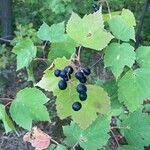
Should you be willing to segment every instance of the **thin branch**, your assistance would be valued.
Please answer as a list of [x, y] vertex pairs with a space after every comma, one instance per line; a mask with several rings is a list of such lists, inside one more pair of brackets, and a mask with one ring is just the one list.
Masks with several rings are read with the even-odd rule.
[[75, 150], [75, 147], [80, 143], [79, 142], [75, 143], [75, 144], [72, 148]]
[[89, 67], [90, 69], [94, 67], [97, 63], [101, 61], [101, 58], [99, 58], [94, 64]]
[[59, 145], [59, 143], [53, 139], [50, 140], [57, 145]]
[[109, 1], [105, 0], [108, 10], [110, 20], [112, 18], [111, 13], [110, 7], [108, 2]]
[[120, 149], [120, 145], [117, 139], [116, 138], [116, 137], [112, 130], [110, 130], [111, 133], [114, 138], [119, 149]]
[[35, 61], [39, 60], [42, 61], [48, 61], [48, 59], [42, 58], [34, 58]]
[[13, 101], [13, 99], [9, 98], [0, 98], [1, 102], [2, 100], [6, 101], [4, 100], [9, 101]]
[[81, 63], [80, 59], [81, 55], [81, 50], [82, 46], [80, 45], [78, 49], [78, 50], [77, 54], [78, 52], [77, 56], [77, 60], [79, 64], [79, 67], [81, 67]]
[[141, 16], [140, 20], [136, 34], [136, 39], [135, 48], [139, 48], [138, 47], [140, 43], [140, 35], [143, 28], [144, 22], [144, 17], [146, 12], [147, 12], [149, 4], [149, 0], [145, 0], [144, 6], [143, 7]]
[[8, 40], [4, 38], [0, 38], [0, 41], [5, 42], [11, 43], [10, 42], [13, 40]]

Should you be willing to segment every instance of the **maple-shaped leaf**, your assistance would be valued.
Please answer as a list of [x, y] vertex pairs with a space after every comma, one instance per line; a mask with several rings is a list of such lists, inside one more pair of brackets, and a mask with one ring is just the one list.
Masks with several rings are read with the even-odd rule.
[[26, 88], [18, 92], [16, 97], [12, 103], [10, 107], [10, 113], [12, 118], [17, 124], [25, 129], [30, 130], [32, 126], [32, 120], [37, 121], [50, 121], [49, 114], [45, 106], [44, 105], [48, 100], [48, 98], [39, 90], [35, 88]]
[[80, 128], [77, 124], [73, 122], [68, 126], [63, 127], [64, 134], [66, 137], [64, 141], [67, 145], [72, 146], [76, 144], [77, 143], [85, 150], [96, 150], [101, 148], [107, 144], [109, 137], [109, 133], [108, 135], [109, 130], [110, 118], [105, 116], [99, 116], [88, 128], [84, 130]]
[[135, 32], [134, 27], [129, 25], [127, 21], [121, 16], [115, 16], [111, 18], [108, 23], [110, 28], [110, 30], [117, 39], [128, 42], [130, 39], [135, 40]]
[[133, 13], [128, 9], [123, 9], [121, 15], [126, 21], [130, 26], [136, 26], [136, 20]]
[[150, 83], [150, 71], [147, 69], [139, 68], [141, 69], [134, 70], [136, 71], [130, 70], [122, 77], [118, 83], [119, 88], [118, 90], [118, 94], [120, 102], [124, 102], [124, 103], [128, 108], [131, 111], [133, 111], [140, 107], [145, 99], [150, 98], [150, 89], [149, 91]]
[[150, 133], [149, 135], [150, 127], [150, 116], [148, 114], [144, 113], [143, 113], [139, 110], [136, 111], [132, 113], [126, 118], [125, 118], [121, 124], [121, 132], [126, 139], [129, 145], [132, 145], [133, 147], [137, 147], [138, 150], [144, 150], [144, 146], [149, 146], [150, 144]]
[[38, 37], [42, 40], [46, 41], [50, 41], [52, 43], [62, 42], [66, 40], [67, 37], [65, 33], [64, 34], [65, 30], [64, 22], [58, 23], [59, 24], [54, 24], [51, 26], [49, 26], [44, 22], [39, 29], [38, 33]]
[[28, 132], [23, 136], [23, 140], [26, 142], [30, 142], [33, 147], [35, 147], [36, 150], [43, 150], [47, 148], [48, 148], [51, 143], [51, 137], [42, 131], [38, 128], [37, 127], [33, 127], [30, 132]]
[[32, 41], [29, 39], [25, 39], [23, 40], [18, 42], [14, 47], [12, 51], [14, 53], [17, 55], [17, 70], [19, 70], [25, 67], [28, 67], [33, 59], [35, 58], [37, 53], [37, 49], [34, 45]]
[[97, 50], [101, 50], [107, 46], [110, 41], [113, 37], [110, 33], [105, 30], [104, 27], [102, 15], [101, 11], [98, 11], [92, 14], [86, 15], [82, 18], [80, 18], [77, 14], [73, 13], [70, 19], [67, 24], [67, 28], [66, 30], [68, 35], [78, 43], [78, 44], [83, 46], [89, 48]]
[[150, 67], [150, 58], [149, 60], [150, 54], [150, 47], [148, 46], [143, 46], [139, 47], [136, 51], [137, 62], [138, 62], [141, 67]]
[[51, 44], [51, 49], [48, 55], [48, 59], [51, 61], [55, 61], [53, 60], [57, 58], [62, 58], [64, 56], [69, 59], [71, 56], [72, 55], [75, 53], [77, 45], [76, 42], [69, 37], [67, 36], [66, 40], [64, 42], [54, 43]]
[[134, 46], [133, 48], [130, 44], [126, 43], [121, 44], [117, 43], [112, 43], [112, 44], [108, 46], [105, 52], [104, 60], [105, 66], [105, 67], [109, 67], [112, 71], [114, 75], [116, 78], [117, 80], [119, 76], [120, 76], [123, 71], [124, 67], [127, 66], [131, 68], [135, 61], [136, 57], [136, 53], [134, 51]]
[[71, 79], [67, 84], [67, 89], [62, 91], [58, 87], [58, 83], [61, 79], [62, 78], [58, 78], [54, 75], [54, 71], [57, 69], [62, 69], [66, 66], [70, 64], [70, 61], [64, 58], [59, 58], [57, 59], [56, 59], [51, 67], [45, 71], [45, 73], [42, 79], [36, 86], [38, 86], [46, 90], [51, 91], [52, 91], [55, 96], [57, 96], [56, 103], [56, 107], [58, 115], [61, 119], [71, 116], [73, 120], [77, 123], [83, 128], [87, 128], [97, 117], [97, 113], [108, 114], [110, 113], [110, 102], [109, 98], [107, 94], [101, 87], [93, 85], [87, 85], [87, 94], [88, 96], [86, 102], [82, 102], [82, 109], [78, 112], [73, 111], [72, 106], [73, 102], [78, 101], [79, 101], [79, 96], [76, 90], [76, 88], [79, 83], [79, 81], [78, 81], [73, 74]]
[[15, 130], [15, 128], [13, 124], [13, 123], [10, 118], [7, 114], [6, 109], [5, 111], [5, 106], [1, 104], [0, 105], [0, 120], [2, 120], [2, 122], [3, 122], [6, 133], [11, 132], [9, 131]]

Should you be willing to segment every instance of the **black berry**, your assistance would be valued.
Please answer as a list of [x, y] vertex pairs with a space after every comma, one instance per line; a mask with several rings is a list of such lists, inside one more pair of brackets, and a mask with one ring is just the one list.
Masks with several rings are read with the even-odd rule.
[[81, 101], [83, 101], [87, 99], [87, 94], [85, 93], [83, 94], [79, 94], [79, 97]]
[[63, 78], [63, 80], [68, 81], [71, 79], [71, 75], [69, 73], [67, 76]]
[[60, 72], [60, 77], [62, 78], [66, 78], [67, 76], [66, 72], [63, 70]]
[[87, 87], [83, 84], [79, 84], [77, 87], [77, 91], [79, 94], [83, 94], [86, 93], [87, 89]]
[[58, 84], [58, 86], [60, 90], [65, 90], [67, 87], [67, 82], [63, 80], [60, 80]]
[[96, 4], [94, 4], [92, 5], [94, 12], [97, 12], [99, 9], [98, 5]]
[[68, 74], [72, 74], [73, 72], [73, 68], [70, 66], [66, 66], [64, 69], [64, 71]]
[[84, 77], [78, 80], [82, 83], [86, 83], [87, 80], [86, 77]]
[[78, 80], [79, 80], [83, 78], [84, 78], [84, 74], [80, 71], [76, 73], [75, 76]]
[[57, 69], [56, 69], [54, 73], [55, 76], [58, 77], [60, 76], [61, 70]]
[[82, 104], [79, 102], [74, 102], [72, 106], [72, 108], [74, 111], [78, 111], [82, 108]]
[[88, 68], [84, 68], [83, 71], [84, 74], [88, 76], [89, 75], [91, 74], [91, 70]]

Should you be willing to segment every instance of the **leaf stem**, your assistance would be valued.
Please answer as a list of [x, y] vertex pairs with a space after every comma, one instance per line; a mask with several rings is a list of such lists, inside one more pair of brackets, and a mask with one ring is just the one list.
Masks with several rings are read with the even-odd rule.
[[81, 46], [82, 48], [81, 44], [78, 49], [78, 53], [77, 51], [78, 55], [77, 53], [77, 58], [79, 65], [79, 67], [81, 67], [81, 63], [80, 59], [81, 55]]
[[50, 140], [57, 145], [59, 145], [59, 143], [53, 139]]
[[112, 18], [110, 8], [109, 4], [107, 0], [105, 0], [108, 10], [110, 20]]

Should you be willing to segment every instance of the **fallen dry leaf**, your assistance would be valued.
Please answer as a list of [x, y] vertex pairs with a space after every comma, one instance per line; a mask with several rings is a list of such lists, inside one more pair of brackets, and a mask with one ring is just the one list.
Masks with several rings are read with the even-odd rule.
[[42, 131], [38, 128], [37, 127], [33, 127], [31, 131], [26, 133], [23, 138], [24, 141], [26, 142], [30, 142], [33, 147], [35, 147], [36, 150], [42, 150], [48, 148], [48, 147], [51, 143], [51, 137]]

